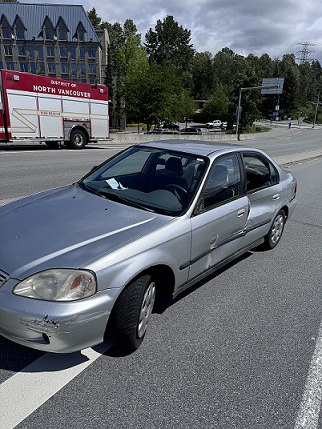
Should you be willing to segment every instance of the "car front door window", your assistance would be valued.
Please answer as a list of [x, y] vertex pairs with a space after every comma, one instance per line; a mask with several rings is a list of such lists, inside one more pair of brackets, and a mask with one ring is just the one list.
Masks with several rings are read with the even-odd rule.
[[236, 155], [223, 158], [218, 161], [210, 174], [209, 178], [204, 191], [204, 207], [208, 208], [231, 199], [240, 195], [241, 191], [241, 181], [240, 170], [238, 160]]

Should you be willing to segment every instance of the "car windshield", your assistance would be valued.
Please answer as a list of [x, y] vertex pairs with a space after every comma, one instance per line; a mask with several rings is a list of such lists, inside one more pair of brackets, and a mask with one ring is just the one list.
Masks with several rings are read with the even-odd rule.
[[206, 167], [207, 161], [205, 157], [162, 149], [136, 146], [128, 149], [109, 160], [94, 171], [78, 182], [79, 187], [103, 197], [144, 209], [174, 216], [180, 215], [188, 208], [197, 189]]

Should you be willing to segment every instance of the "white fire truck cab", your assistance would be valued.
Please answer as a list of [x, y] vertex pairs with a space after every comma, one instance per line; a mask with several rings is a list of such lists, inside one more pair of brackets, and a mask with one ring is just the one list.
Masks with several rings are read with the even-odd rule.
[[108, 87], [100, 85], [94, 85], [6, 70], [0, 70], [0, 143], [13, 142], [21, 140], [26, 140], [44, 142], [50, 147], [58, 147], [59, 142], [65, 142], [66, 146], [75, 149], [83, 149], [87, 143], [110, 139], [109, 132]]

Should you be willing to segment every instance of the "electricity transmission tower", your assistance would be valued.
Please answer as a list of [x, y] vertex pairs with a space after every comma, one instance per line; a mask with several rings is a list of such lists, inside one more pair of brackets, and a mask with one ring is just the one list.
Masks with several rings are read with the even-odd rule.
[[307, 42], [302, 42], [304, 43], [297, 43], [297, 45], [302, 45], [302, 50], [298, 51], [297, 50], [297, 54], [300, 54], [300, 57], [295, 59], [301, 60], [300, 61], [300, 64], [303, 64], [308, 61], [313, 61], [313, 60], [309, 58], [310, 54], [315, 51], [310, 51], [308, 47], [311, 46], [315, 46], [315, 44]]

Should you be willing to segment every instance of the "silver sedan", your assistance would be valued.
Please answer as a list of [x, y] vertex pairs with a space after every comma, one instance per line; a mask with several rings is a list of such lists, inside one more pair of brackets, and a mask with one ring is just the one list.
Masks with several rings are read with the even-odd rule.
[[247, 251], [258, 246], [268, 249], [274, 248], [281, 239], [285, 223], [292, 214], [296, 203], [296, 181], [290, 172], [282, 169], [262, 151], [233, 145], [183, 140], [147, 143], [129, 148], [103, 163], [77, 182], [71, 185], [43, 192], [11, 203], [0, 208], [1, 247], [0, 252], [0, 334], [17, 343], [44, 351], [63, 353], [76, 351], [102, 342], [107, 329], [111, 332], [117, 344], [129, 352], [136, 350], [144, 339], [156, 296], [166, 294], [175, 297], [187, 288]]

